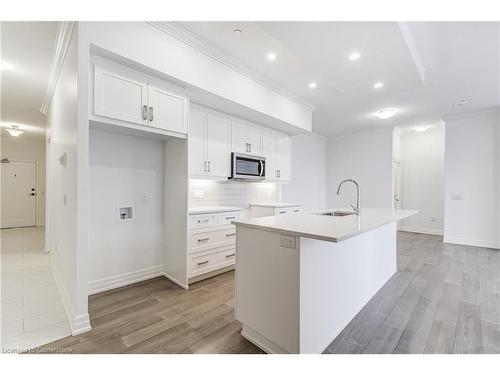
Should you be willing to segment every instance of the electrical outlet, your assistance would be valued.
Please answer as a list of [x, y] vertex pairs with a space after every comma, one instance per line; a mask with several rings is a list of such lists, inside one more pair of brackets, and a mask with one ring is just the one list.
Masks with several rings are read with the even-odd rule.
[[451, 197], [452, 200], [462, 200], [462, 195], [460, 194], [452, 194]]
[[284, 247], [294, 249], [296, 248], [296, 241], [295, 237], [285, 236], [280, 236], [280, 247]]
[[150, 197], [149, 193], [146, 192], [141, 194], [141, 203], [146, 204], [150, 203]]

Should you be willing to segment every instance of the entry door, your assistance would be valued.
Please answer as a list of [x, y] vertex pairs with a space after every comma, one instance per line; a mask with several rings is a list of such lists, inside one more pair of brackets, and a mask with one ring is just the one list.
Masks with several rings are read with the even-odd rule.
[[1, 222], [0, 224], [1, 228], [21, 227], [35, 226], [36, 222], [35, 218], [36, 212], [36, 168], [34, 162], [20, 162], [12, 161], [9, 163], [1, 163]]

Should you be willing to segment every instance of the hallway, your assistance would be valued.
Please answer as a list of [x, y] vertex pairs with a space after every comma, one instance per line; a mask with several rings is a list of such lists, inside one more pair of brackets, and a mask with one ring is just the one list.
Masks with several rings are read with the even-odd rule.
[[2, 348], [20, 350], [36, 347], [45, 343], [70, 335], [70, 329], [59, 293], [50, 266], [50, 255], [44, 252], [44, 233], [45, 227], [35, 227], [31, 228], [24, 228], [4, 229], [0, 230], [1, 244], [1, 341]]

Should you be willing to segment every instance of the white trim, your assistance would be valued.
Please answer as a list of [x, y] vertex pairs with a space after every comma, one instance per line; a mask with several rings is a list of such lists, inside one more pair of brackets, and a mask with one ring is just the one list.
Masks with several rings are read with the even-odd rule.
[[51, 103], [52, 99], [63, 65], [70, 41], [75, 22], [73, 21], [65, 21], [59, 23], [54, 52], [54, 59], [52, 65], [47, 91], [43, 100], [40, 110], [42, 114], [46, 115]]
[[77, 335], [84, 332], [91, 330], [91, 327], [88, 313], [84, 314], [77, 315], [75, 314], [73, 305], [70, 300], [66, 290], [63, 282], [60, 276], [54, 263], [52, 255], [51, 254], [50, 261], [50, 265], [56, 284], [59, 294], [63, 303], [63, 305], [70, 327], [73, 336]]
[[159, 30], [164, 32], [204, 54], [213, 59], [225, 65], [229, 68], [288, 99], [312, 111], [316, 110], [316, 106], [297, 96], [286, 89], [248, 67], [245, 63], [229, 54], [205, 39], [192, 32], [176, 22], [145, 22]]
[[491, 241], [476, 239], [465, 238], [452, 236], [446, 236], [445, 234], [443, 242], [448, 243], [465, 245], [472, 246], [489, 248], [500, 249], [500, 242]]
[[410, 232], [434, 235], [443, 235], [444, 233], [443, 229], [428, 228], [409, 226], [403, 225], [397, 230], [402, 231]]
[[181, 282], [176, 279], [177, 278], [172, 277], [166, 273], [164, 272], [161, 274], [168, 279], [181, 287], [186, 290], [190, 289], [188, 285]]
[[90, 295], [121, 287], [163, 275], [163, 265], [159, 265], [137, 270], [116, 275], [91, 281], [88, 284], [88, 294]]
[[241, 336], [243, 337], [267, 353], [274, 354], [290, 354], [290, 353], [278, 345], [268, 339], [254, 330], [245, 325], [243, 325], [241, 332]]

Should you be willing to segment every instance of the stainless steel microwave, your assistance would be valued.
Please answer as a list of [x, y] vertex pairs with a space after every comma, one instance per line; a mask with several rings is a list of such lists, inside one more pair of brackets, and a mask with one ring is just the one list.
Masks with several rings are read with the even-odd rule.
[[231, 178], [234, 179], [261, 180], [265, 180], [265, 165], [266, 161], [265, 157], [258, 156], [239, 153], [232, 152], [231, 169]]

